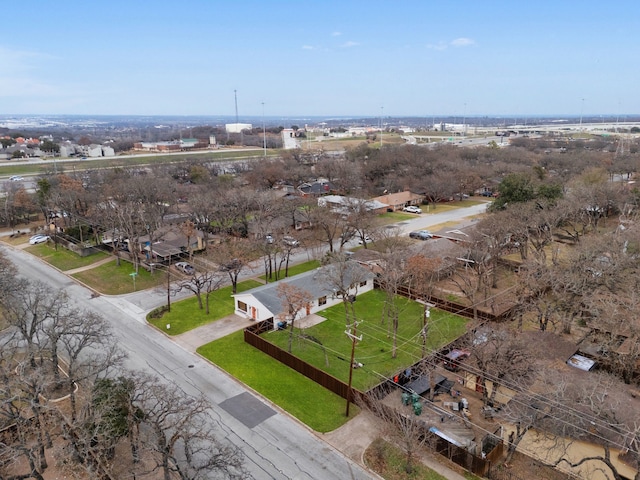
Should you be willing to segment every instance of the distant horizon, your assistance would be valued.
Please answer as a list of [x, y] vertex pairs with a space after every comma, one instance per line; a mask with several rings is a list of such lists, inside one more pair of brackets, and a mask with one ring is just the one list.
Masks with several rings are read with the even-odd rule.
[[485, 116], [509, 118], [572, 117], [602, 115], [621, 117], [640, 110], [640, 96], [634, 95], [640, 66], [634, 59], [634, 45], [640, 44], [640, 1], [618, 0], [614, 6], [591, 0], [561, 2], [540, 0], [536, 3], [462, 0], [452, 3], [417, 0], [367, 3], [326, 0], [322, 3], [249, 0], [243, 2], [184, 0], [178, 5], [168, 0], [157, 0], [151, 4], [121, 0], [98, 2], [69, 0], [52, 5], [46, 0], [32, 0], [28, 5], [33, 12], [44, 12], [48, 29], [35, 21], [5, 21], [0, 42], [0, 104], [2, 111], [27, 112], [31, 115], [119, 115], [154, 116], [208, 116], [210, 112], [241, 118], [420, 118], [436, 116], [476, 118]]
[[[0, 113], [0, 119], [20, 117], [33, 118], [60, 118], [67, 117], [90, 118], [110, 118], [119, 117], [142, 118], [215, 118], [235, 120], [236, 115], [210, 114], [96, 114], [72, 113]], [[381, 118], [390, 119], [401, 119], [462, 118], [462, 114], [456, 113], [434, 113], [436, 114], [409, 115], [349, 115], [238, 115], [238, 123], [243, 123], [243, 119], [314, 119], [377, 119]], [[623, 119], [627, 117], [640, 117], [640, 113], [596, 113], [568, 114], [476, 114], [463, 116], [469, 119], [533, 118], [561, 119], [566, 118], [577, 119], [581, 118], [599, 119], [603, 117]]]

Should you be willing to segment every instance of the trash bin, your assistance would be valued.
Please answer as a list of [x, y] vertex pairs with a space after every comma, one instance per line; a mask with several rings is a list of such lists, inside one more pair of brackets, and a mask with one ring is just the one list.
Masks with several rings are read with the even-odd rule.
[[418, 394], [414, 393], [411, 394], [411, 399], [412, 403], [415, 403], [420, 401], [420, 396]]
[[409, 394], [406, 392], [402, 392], [401, 396], [402, 400], [402, 404], [406, 406], [409, 404]]
[[422, 409], [422, 403], [418, 401], [413, 403], [413, 409], [416, 416], [417, 414], [417, 416], [421, 415]]

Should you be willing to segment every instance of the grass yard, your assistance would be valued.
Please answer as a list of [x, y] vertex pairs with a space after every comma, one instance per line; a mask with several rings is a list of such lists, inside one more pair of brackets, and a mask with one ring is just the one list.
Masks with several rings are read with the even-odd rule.
[[26, 251], [33, 255], [38, 257], [48, 263], [62, 271], [65, 271], [87, 266], [109, 257], [105, 252], [96, 251], [96, 253], [86, 257], [82, 257], [60, 245], [56, 248], [52, 242], [26, 247]]
[[[74, 274], [72, 276], [87, 285], [101, 293], [109, 295], [116, 295], [134, 292], [134, 281], [130, 274], [135, 271], [133, 264], [126, 261], [121, 260], [120, 267], [116, 265], [116, 259], [97, 267]], [[166, 279], [164, 275], [156, 273], [154, 275], [140, 267], [138, 274], [135, 278], [135, 291], [143, 290], [165, 285]]]
[[[234, 312], [234, 304], [231, 297], [232, 293], [232, 286], [227, 286], [212, 293], [209, 298], [210, 310], [210, 314], [207, 316], [205, 308], [199, 309], [197, 298], [195, 296], [171, 304], [171, 312], [166, 312], [159, 318], [153, 318], [153, 311], [147, 317], [147, 321], [152, 325], [166, 333], [172, 336], [177, 335], [228, 316]], [[245, 291], [256, 287], [263, 284], [253, 280], [248, 280], [237, 284], [237, 292]], [[171, 324], [171, 330], [164, 329], [167, 323]], [[203, 307], [205, 302], [203, 295]]]
[[433, 470], [420, 463], [419, 458], [414, 458], [411, 473], [408, 473], [406, 468], [407, 464], [406, 454], [394, 445], [380, 438], [378, 438], [368, 447], [364, 454], [364, 460], [366, 465], [386, 480], [408, 480], [412, 479], [429, 480], [446, 480], [446, 478]]
[[[200, 347], [197, 352], [292, 415], [315, 431], [324, 433], [336, 429], [348, 420], [345, 416], [346, 403], [344, 399], [336, 395], [244, 342], [242, 330]], [[354, 417], [360, 410], [352, 404], [350, 411], [350, 418]]]
[[[289, 266], [288, 273], [289, 277], [290, 277], [309, 271], [316, 269], [320, 267], [320, 262], [317, 260], [311, 260], [309, 261], [291, 266]], [[259, 278], [266, 282], [266, 276], [262, 274]], [[284, 275], [284, 268], [280, 274]], [[280, 278], [283, 279], [284, 277]]]
[[418, 217], [414, 214], [405, 213], [401, 211], [397, 211], [395, 212], [386, 212], [378, 216], [379, 221], [382, 225], [402, 222], [416, 218]]
[[425, 213], [441, 213], [447, 211], [456, 210], [461, 208], [465, 208], [481, 204], [487, 203], [486, 201], [476, 200], [471, 198], [460, 201], [454, 201], [448, 202], [438, 203], [434, 205], [433, 203], [421, 207]]
[[[367, 390], [399, 371], [417, 362], [422, 356], [422, 341], [420, 335], [423, 324], [424, 306], [400, 296], [395, 298], [400, 310], [396, 358], [392, 358], [393, 340], [388, 322], [383, 322], [383, 312], [386, 296], [382, 290], [373, 290], [359, 296], [354, 304], [356, 315], [359, 321], [357, 336], [362, 335], [363, 340], [356, 345], [355, 360], [363, 364], [363, 368], [353, 370], [353, 386], [360, 390]], [[343, 305], [339, 304], [318, 313], [328, 320], [303, 330], [294, 329], [292, 353], [317, 367], [346, 382], [348, 381], [350, 357], [352, 342], [345, 334], [345, 313]], [[466, 331], [467, 319], [441, 310], [431, 309], [426, 347], [428, 351], [442, 347], [461, 335]], [[264, 338], [288, 351], [289, 329], [266, 333]]]

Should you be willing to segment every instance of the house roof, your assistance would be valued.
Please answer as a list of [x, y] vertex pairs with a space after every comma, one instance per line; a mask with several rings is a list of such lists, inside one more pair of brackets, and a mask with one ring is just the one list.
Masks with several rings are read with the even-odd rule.
[[[268, 284], [234, 295], [234, 297], [253, 296], [275, 316], [279, 314], [283, 311], [282, 300], [278, 295], [277, 288], [280, 283], [290, 283], [310, 293], [314, 299], [335, 294], [333, 286], [328, 279], [331, 277], [331, 272], [337, 268], [335, 264], [333, 264], [278, 281]], [[347, 268], [344, 273], [344, 283], [343, 288], [348, 289], [351, 284], [356, 281], [362, 281], [373, 278], [374, 274], [370, 270], [355, 262], [350, 261], [345, 264]]]
[[306, 194], [319, 195], [325, 194], [331, 191], [335, 191], [335, 186], [329, 181], [318, 181], [311, 183], [305, 183], [301, 184], [298, 188], [300, 191]]
[[399, 205], [414, 202], [419, 202], [423, 200], [424, 196], [419, 194], [413, 193], [407, 190], [408, 191], [398, 192], [384, 195], [371, 199], [389, 205]]
[[388, 207], [388, 204], [382, 203], [376, 200], [364, 200], [352, 197], [348, 197], [337, 195], [327, 195], [318, 199], [318, 206], [329, 206], [338, 211], [343, 211], [344, 213], [348, 213], [350, 208], [356, 208], [360, 206], [364, 207], [368, 211], [376, 210]]

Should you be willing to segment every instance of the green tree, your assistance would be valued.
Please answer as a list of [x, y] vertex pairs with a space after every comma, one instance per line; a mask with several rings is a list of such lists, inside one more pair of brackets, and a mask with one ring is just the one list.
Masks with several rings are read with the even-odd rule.
[[50, 153], [59, 153], [60, 149], [60, 148], [59, 144], [49, 140], [44, 140], [41, 145], [40, 148], [42, 151]]

